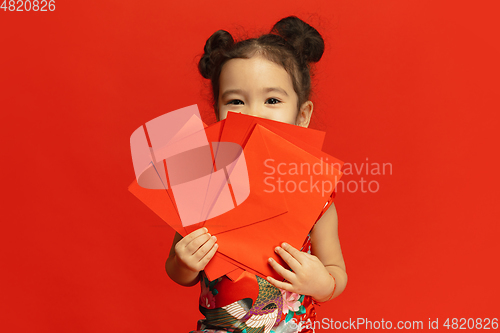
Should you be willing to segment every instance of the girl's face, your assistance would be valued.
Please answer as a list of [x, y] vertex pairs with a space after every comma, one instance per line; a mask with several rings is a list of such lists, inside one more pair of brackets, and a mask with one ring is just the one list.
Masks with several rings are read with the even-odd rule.
[[219, 107], [219, 115], [221, 120], [226, 118], [228, 112], [236, 112], [296, 125], [307, 127], [312, 113], [313, 105], [311, 101], [305, 102], [297, 111], [298, 96], [294, 90], [291, 78], [284, 68], [258, 55], [256, 55], [249, 59], [236, 58], [228, 61], [223, 65], [220, 76], [220, 86], [218, 103]]

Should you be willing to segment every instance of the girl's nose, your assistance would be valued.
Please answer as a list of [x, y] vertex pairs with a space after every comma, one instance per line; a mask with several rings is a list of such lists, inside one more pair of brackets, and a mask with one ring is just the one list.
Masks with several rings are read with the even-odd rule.
[[261, 109], [262, 108], [256, 107], [248, 107], [245, 113], [248, 115], [254, 116], [257, 117], [264, 118], [264, 115]]

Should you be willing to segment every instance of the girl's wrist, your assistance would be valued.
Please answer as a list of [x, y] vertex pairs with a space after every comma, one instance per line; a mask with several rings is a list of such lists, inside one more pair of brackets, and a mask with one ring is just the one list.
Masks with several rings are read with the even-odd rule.
[[333, 287], [331, 287], [331, 291], [332, 290], [329, 294], [324, 300], [322, 298], [318, 298], [322, 301], [318, 301], [316, 297], [313, 296], [313, 299], [314, 303], [319, 304], [325, 303], [331, 300], [332, 299], [336, 289], [336, 281], [334, 276], [330, 273], [329, 273], [332, 279], [331, 279], [333, 283]]
[[192, 286], [198, 283], [200, 279], [200, 271], [194, 271], [185, 264], [175, 255], [173, 259], [173, 274], [175, 275], [175, 279], [171, 278], [177, 283], [184, 286]]

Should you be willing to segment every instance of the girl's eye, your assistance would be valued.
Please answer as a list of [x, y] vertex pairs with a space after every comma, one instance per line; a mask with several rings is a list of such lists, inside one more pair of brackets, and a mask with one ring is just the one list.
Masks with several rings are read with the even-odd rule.
[[240, 105], [244, 103], [240, 100], [232, 100], [228, 102], [227, 105], [231, 104], [234, 105]]
[[281, 101], [275, 98], [270, 98], [265, 102], [269, 102], [269, 104], [277, 104], [281, 102]]

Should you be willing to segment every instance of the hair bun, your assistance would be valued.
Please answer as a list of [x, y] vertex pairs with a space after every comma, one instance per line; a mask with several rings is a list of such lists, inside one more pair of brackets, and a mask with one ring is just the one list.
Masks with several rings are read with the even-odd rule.
[[316, 29], [295, 16], [289, 16], [278, 21], [271, 30], [271, 34], [277, 34], [286, 40], [297, 52], [302, 62], [318, 62], [322, 57], [324, 50], [324, 41], [322, 37]]
[[234, 44], [234, 40], [230, 33], [224, 30], [218, 30], [210, 36], [206, 42], [204, 49], [204, 53], [202, 57], [199, 62], [198, 66], [200, 73], [204, 78], [209, 79], [211, 78], [214, 72], [216, 66], [214, 66], [219, 58], [222, 52]]

